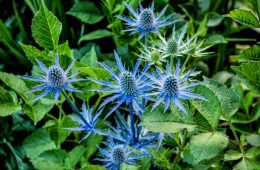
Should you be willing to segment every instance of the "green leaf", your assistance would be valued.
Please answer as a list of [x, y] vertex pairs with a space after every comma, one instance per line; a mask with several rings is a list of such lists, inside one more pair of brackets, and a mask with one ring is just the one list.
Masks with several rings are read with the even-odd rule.
[[207, 36], [205, 41], [204, 44], [206, 45], [210, 45], [223, 44], [227, 44], [227, 42], [224, 37], [220, 34], [215, 34], [213, 35]]
[[0, 116], [6, 116], [11, 115], [11, 114], [20, 110], [21, 110], [21, 107], [19, 103], [14, 103], [13, 99], [10, 93], [6, 90], [0, 86], [0, 107], [1, 109]]
[[61, 33], [62, 28], [62, 24], [61, 24], [56, 16], [46, 8], [47, 7], [43, 4], [40, 8], [41, 9], [37, 12], [32, 21], [32, 35], [36, 42], [42, 47], [51, 50], [55, 50], [58, 45], [59, 37]]
[[260, 147], [260, 135], [256, 134], [251, 134], [247, 136], [246, 137], [247, 142], [251, 144], [253, 146]]
[[190, 142], [191, 140], [189, 147], [190, 147], [190, 151], [194, 158], [195, 163], [198, 163], [203, 160], [207, 160], [213, 158], [218, 155], [221, 151], [227, 147], [228, 143], [228, 138], [224, 133], [220, 132], [210, 132], [206, 133], [202, 133], [198, 135], [192, 136]]
[[85, 55], [81, 58], [80, 62], [83, 63], [87, 64], [89, 67], [94, 67], [92, 68], [98, 67], [98, 63], [97, 56], [94, 46], [92, 46], [91, 50]]
[[102, 20], [104, 17], [99, 10], [95, 5], [94, 3], [87, 1], [77, 1], [79, 2], [75, 3], [73, 7], [66, 13], [73, 16], [77, 18], [83, 22], [89, 24], [94, 24]]
[[98, 79], [107, 79], [111, 77], [110, 73], [106, 70], [102, 68], [85, 67], [84, 67], [78, 67], [78, 70], [83, 73], [93, 78]]
[[248, 115], [244, 113], [238, 112], [234, 115], [232, 117], [231, 122], [233, 123], [246, 124], [256, 121], [260, 118], [260, 106], [257, 106], [252, 113], [252, 115], [251, 113], [249, 117]]
[[251, 28], [259, 27], [260, 26], [259, 23], [258, 19], [255, 16], [251, 11], [249, 11], [242, 9], [236, 9], [231, 11], [230, 12], [230, 13], [226, 15], [225, 16], [229, 17], [238, 22], [242, 24], [243, 25], [247, 26]]
[[208, 19], [207, 26], [209, 27], [213, 27], [217, 26], [222, 22], [223, 18], [222, 16], [215, 12], [211, 12], [209, 13], [208, 14]]
[[86, 148], [82, 146], [78, 146], [74, 148], [68, 153], [68, 157], [65, 159], [65, 163], [66, 169], [75, 169], [75, 166], [79, 161], [85, 152], [86, 150]]
[[248, 158], [254, 158], [258, 156], [259, 154], [260, 156], [260, 147], [253, 147], [251, 148], [247, 151], [246, 152], [245, 156]]
[[53, 59], [52, 59], [46, 54], [42, 51], [41, 51], [35, 47], [30, 45], [26, 45], [21, 42], [19, 42], [19, 43], [21, 47], [25, 53], [28, 59], [34, 64], [38, 65], [38, 64], [35, 59], [37, 59], [45, 64], [47, 63], [50, 64], [48, 65], [53, 64]]
[[205, 85], [206, 83], [202, 84], [204, 85], [200, 85], [196, 86], [194, 93], [202, 95], [202, 96], [208, 100], [208, 101], [201, 100], [199, 99], [195, 99], [191, 100], [192, 105], [198, 110], [201, 114], [209, 123], [213, 129], [216, 129], [218, 125], [219, 119], [221, 112], [221, 107], [220, 103], [218, 99], [210, 88]]
[[95, 151], [96, 153], [98, 148], [96, 147], [99, 146], [102, 142], [103, 140], [103, 136], [95, 135], [90, 135], [85, 142], [86, 143], [85, 147], [87, 148], [85, 158], [85, 159], [87, 162], [94, 153], [95, 155]]
[[168, 111], [164, 113], [164, 108], [161, 106], [159, 106], [152, 111], [151, 110], [150, 112], [151, 108], [148, 108], [142, 115], [142, 121], [143, 119], [142, 125], [150, 131], [156, 132], [175, 133], [176, 133], [184, 129], [186, 129], [189, 131], [193, 131], [196, 126], [196, 124], [193, 120], [192, 115], [188, 109], [188, 108], [184, 103], [185, 109], [189, 112], [187, 116], [175, 105], [172, 111]]
[[231, 66], [231, 67], [237, 74], [239, 79], [251, 90], [257, 94], [260, 94], [260, 78], [259, 80], [260, 74], [260, 62], [256, 62], [252, 63], [244, 63], [239, 66]]
[[56, 51], [57, 51], [59, 55], [65, 55], [69, 57], [70, 59], [72, 56], [72, 50], [70, 49], [68, 41], [64, 42], [64, 43], [59, 45], [56, 49]]
[[260, 169], [259, 161], [260, 161], [259, 159], [253, 159], [243, 158], [240, 162], [233, 167], [233, 170], [253, 170]]
[[238, 56], [232, 57], [235, 58], [236, 61], [241, 62], [259, 62], [260, 60], [260, 47], [255, 45], [255, 46], [252, 47], [245, 50]]
[[64, 164], [64, 159], [65, 159], [67, 155], [66, 151], [62, 150], [49, 150], [51, 151], [46, 151], [41, 154], [37, 157], [33, 159], [31, 159], [31, 161], [33, 165], [36, 169], [43, 170], [48, 170], [52, 169], [59, 170], [63, 170], [65, 169]]
[[33, 135], [28, 136], [23, 143], [23, 146], [22, 146], [25, 151], [27, 157], [31, 159], [33, 159], [37, 157], [39, 155], [45, 151], [53, 149], [56, 147], [54, 141], [53, 142], [50, 138], [50, 136], [47, 130], [47, 129], [40, 129], [36, 131], [32, 134]]
[[243, 157], [243, 154], [237, 151], [233, 150], [228, 150], [224, 155], [224, 160], [226, 161], [230, 161], [237, 160]]
[[27, 104], [25, 104], [23, 109], [26, 114], [33, 120], [35, 126], [38, 122], [39, 121], [44, 118], [44, 117], [47, 112], [47, 110], [46, 110], [44, 105], [41, 103], [37, 103], [33, 105]]
[[221, 110], [224, 115], [225, 116], [229, 118], [230, 117], [236, 113], [240, 106], [240, 98], [238, 94], [237, 94], [235, 90], [229, 89], [223, 84], [215, 80], [204, 77], [204, 80], [208, 83], [205, 83], [205, 87], [206, 86], [213, 91], [213, 92], [218, 99], [220, 103], [221, 107]]
[[97, 30], [84, 35], [79, 39], [79, 43], [83, 41], [87, 41], [92, 40], [99, 39], [107, 37], [111, 37], [113, 34], [113, 33], [107, 30], [103, 29], [99, 29]]
[[88, 165], [84, 167], [79, 170], [106, 170], [106, 169], [98, 165]]
[[22, 97], [25, 101], [29, 101], [28, 100], [25, 95], [29, 90], [26, 86], [26, 85], [22, 79], [12, 74], [1, 72], [0, 73], [0, 79], [8, 86], [18, 93], [18, 95]]

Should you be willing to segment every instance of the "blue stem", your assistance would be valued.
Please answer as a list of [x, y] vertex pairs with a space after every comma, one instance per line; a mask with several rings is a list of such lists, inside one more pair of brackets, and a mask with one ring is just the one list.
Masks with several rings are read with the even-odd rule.
[[161, 133], [157, 133], [153, 138], [148, 141], [143, 143], [138, 146], [140, 148], [144, 147], [151, 143], [155, 140], [157, 139], [160, 134]]
[[134, 122], [135, 124], [134, 119], [133, 104], [131, 101], [129, 104], [130, 118], [130, 120], [132, 132], [133, 145], [137, 144], [136, 143], [136, 142], [135, 127]]

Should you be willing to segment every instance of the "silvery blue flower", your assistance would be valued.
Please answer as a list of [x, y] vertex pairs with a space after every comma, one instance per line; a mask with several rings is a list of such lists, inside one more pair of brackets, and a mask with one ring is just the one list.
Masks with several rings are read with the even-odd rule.
[[75, 122], [77, 122], [79, 126], [77, 127], [66, 128], [66, 129], [74, 131], [83, 132], [87, 133], [83, 139], [80, 141], [87, 139], [90, 134], [98, 134], [103, 135], [103, 134], [99, 129], [98, 130], [96, 126], [98, 119], [98, 118], [102, 112], [102, 110], [100, 110], [94, 117], [93, 114], [93, 108], [90, 108], [86, 107], [85, 101], [82, 105], [82, 112], [79, 112], [80, 115], [70, 115], [70, 118]]
[[159, 134], [151, 133], [147, 133], [142, 126], [137, 125], [137, 123], [136, 122], [134, 126], [136, 131], [135, 135], [137, 136], [134, 136], [135, 140], [133, 140], [133, 135], [134, 135], [130, 125], [130, 122], [127, 122], [123, 116], [118, 112], [116, 112], [116, 115], [115, 120], [116, 126], [112, 126], [108, 124], [107, 124], [110, 129], [109, 130], [106, 134], [105, 136], [110, 137], [111, 137], [116, 141], [120, 143], [126, 143], [129, 138], [128, 144], [129, 143], [130, 146], [138, 148], [141, 151], [143, 151], [147, 153], [145, 149], [146, 146], [151, 146], [152, 144], [157, 138]]
[[104, 164], [103, 167], [104, 167], [110, 170], [120, 170], [120, 166], [124, 163], [134, 165], [138, 165], [136, 161], [140, 158], [141, 158], [147, 155], [145, 154], [137, 154], [135, 148], [128, 145], [128, 141], [124, 144], [118, 144], [114, 142], [113, 138], [108, 138], [108, 142], [104, 143], [107, 147], [107, 149], [103, 149], [99, 147], [99, 150], [103, 158], [98, 158], [94, 159], [105, 163]]
[[74, 92], [80, 92], [80, 91], [76, 89], [69, 86], [69, 83], [85, 80], [80, 78], [74, 78], [80, 73], [71, 74], [73, 75], [68, 76], [69, 71], [71, 70], [76, 60], [73, 61], [66, 71], [64, 71], [61, 67], [59, 63], [59, 57], [57, 52], [56, 57], [55, 64], [47, 68], [43, 63], [36, 59], [37, 62], [42, 70], [44, 71], [45, 75], [40, 74], [40, 77], [38, 78], [33, 77], [29, 76], [20, 76], [23, 78], [41, 83], [41, 84], [36, 86], [29, 91], [32, 92], [44, 90], [45, 91], [34, 100], [34, 101], [38, 100], [44, 97], [48, 94], [51, 93], [55, 93], [55, 102], [57, 103], [59, 97], [62, 90], [66, 90]]
[[129, 31], [133, 33], [132, 34], [136, 33], [140, 33], [139, 39], [140, 39], [148, 33], [159, 33], [158, 29], [172, 24], [176, 22], [176, 21], [171, 20], [172, 14], [164, 18], [162, 18], [162, 17], [165, 12], [167, 8], [167, 6], [156, 16], [154, 13], [154, 4], [153, 2], [150, 8], [143, 8], [141, 4], [139, 6], [139, 13], [134, 10], [131, 6], [126, 3], [125, 4], [126, 6], [132, 15], [131, 17], [121, 16], [117, 16], [117, 17], [126, 22], [127, 28], [125, 31]]
[[129, 70], [124, 67], [118, 54], [114, 51], [115, 58], [118, 66], [119, 72], [117, 75], [110, 67], [103, 63], [99, 64], [108, 71], [112, 76], [112, 81], [105, 81], [97, 80], [90, 78], [89, 79], [107, 88], [105, 89], [95, 89], [95, 91], [112, 93], [111, 96], [104, 100], [100, 107], [102, 107], [115, 100], [117, 100], [117, 104], [110, 110], [106, 117], [107, 117], [126, 101], [126, 105], [132, 104], [137, 111], [144, 111], [139, 103], [139, 99], [150, 99], [150, 97], [145, 95], [147, 91], [151, 90], [150, 89], [148, 85], [152, 82], [143, 74], [149, 69], [149, 65], [146, 66], [140, 74], [138, 70], [138, 69], [140, 65], [140, 60], [137, 60], [137, 61], [134, 68], [132, 72], [129, 71]]
[[154, 83], [152, 86], [154, 89], [156, 91], [146, 95], [153, 96], [158, 96], [157, 100], [154, 105], [153, 104], [152, 110], [154, 109], [160, 104], [164, 101], [166, 101], [165, 107], [164, 108], [164, 112], [168, 109], [171, 103], [177, 105], [179, 109], [183, 111], [186, 115], [188, 113], [187, 112], [182, 103], [180, 99], [199, 99], [207, 101], [204, 97], [198, 94], [196, 94], [192, 93], [190, 87], [192, 87], [203, 83], [201, 82], [197, 82], [186, 84], [185, 83], [192, 74], [194, 70], [189, 71], [183, 75], [181, 75], [180, 62], [179, 60], [176, 66], [174, 74], [173, 75], [169, 64], [170, 63], [167, 64], [166, 69], [166, 73], [163, 73], [158, 69], [157, 68], [158, 78], [148, 75], [146, 75], [152, 79]]

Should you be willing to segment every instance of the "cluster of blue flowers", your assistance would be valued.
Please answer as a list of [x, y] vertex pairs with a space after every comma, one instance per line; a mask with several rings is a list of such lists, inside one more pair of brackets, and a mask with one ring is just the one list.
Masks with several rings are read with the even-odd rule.
[[[56, 60], [54, 65], [48, 68], [41, 62], [36, 59], [37, 62], [46, 75], [40, 75], [40, 79], [28, 76], [23, 76], [23, 78], [38, 82], [41, 82], [41, 84], [33, 88], [30, 92], [45, 90], [42, 94], [34, 100], [38, 100], [50, 93], [55, 93], [55, 102], [57, 103], [61, 92], [76, 114], [71, 116], [71, 119], [77, 123], [79, 127], [72, 127], [66, 129], [86, 133], [85, 137], [81, 140], [87, 139], [89, 135], [96, 134], [105, 136], [108, 140], [103, 144], [107, 147], [105, 149], [98, 147], [102, 157], [94, 160], [104, 162], [104, 167], [113, 170], [119, 170], [122, 163], [138, 165], [137, 160], [146, 156], [150, 156], [150, 152], [149, 148], [156, 146], [156, 142], [158, 142], [161, 135], [158, 133], [147, 132], [140, 124], [141, 120], [140, 116], [147, 108], [146, 106], [147, 102], [154, 102], [152, 110], [158, 106], [164, 104], [164, 113], [168, 110], [171, 105], [176, 105], [184, 114], [188, 114], [181, 101], [195, 98], [197, 99], [206, 100], [202, 95], [192, 93], [191, 87], [201, 84], [203, 82], [194, 82], [189, 79], [195, 70], [191, 70], [186, 72], [182, 69], [180, 59], [177, 63], [173, 72], [171, 65], [168, 60], [166, 66], [165, 72], [161, 67], [155, 67], [153, 72], [149, 74], [151, 64], [157, 63], [147, 63], [140, 72], [139, 68], [141, 64], [142, 56], [138, 59], [133, 70], [126, 69], [116, 51], [114, 51], [115, 58], [118, 68], [118, 73], [104, 63], [99, 64], [110, 73], [112, 78], [106, 81], [89, 78], [87, 79], [102, 86], [102, 89], [93, 89], [96, 91], [110, 94], [99, 107], [99, 111], [94, 115], [93, 108], [90, 108], [83, 103], [81, 112], [80, 112], [67, 95], [66, 91], [79, 92], [80, 91], [68, 85], [74, 82], [86, 80], [81, 78], [75, 78], [79, 73], [68, 76], [69, 72], [73, 66], [75, 59], [65, 72], [59, 64], [59, 57], [57, 53]], [[166, 7], [156, 16], [154, 13], [154, 6], [153, 2], [150, 8], [144, 8], [140, 5], [140, 12], [135, 12], [131, 6], [125, 4], [127, 8], [131, 13], [132, 17], [119, 16], [117, 17], [126, 22], [127, 30], [133, 33], [140, 33], [139, 39], [151, 33], [155, 33], [160, 34], [158, 29], [176, 23], [171, 18], [173, 14], [163, 18], [162, 17], [168, 7]], [[106, 115], [106, 118], [115, 112], [115, 122], [116, 126], [112, 126], [107, 123], [108, 130], [99, 129], [97, 125], [98, 119], [107, 103], [116, 103]], [[130, 121], [128, 121], [119, 113], [118, 108], [125, 104], [129, 110]], [[167, 60], [168, 54], [164, 54], [162, 57]], [[176, 40], [179, 44], [183, 43]], [[182, 53], [178, 53], [178, 56]]]

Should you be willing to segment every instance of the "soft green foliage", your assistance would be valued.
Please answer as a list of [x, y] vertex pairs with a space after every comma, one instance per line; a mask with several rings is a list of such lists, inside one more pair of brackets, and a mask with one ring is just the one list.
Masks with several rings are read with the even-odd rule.
[[32, 35], [37, 43], [42, 47], [48, 49], [52, 50], [57, 48], [59, 40], [59, 37], [61, 33], [62, 25], [59, 21], [57, 17], [55, 16], [43, 5], [37, 13], [32, 21]]
[[[99, 64], [104, 63], [118, 73], [114, 57], [113, 50], [117, 51], [125, 68], [131, 70], [145, 47], [149, 50], [157, 49], [160, 41], [157, 34], [150, 34], [145, 38], [138, 40], [138, 36], [123, 31], [127, 26], [116, 16], [123, 16], [132, 17], [124, 2], [128, 3], [136, 11], [140, 2], [144, 8], [151, 6], [151, 1], [127, 0], [103, 0], [97, 1], [83, 0], [79, 1], [27, 0], [21, 2], [3, 0], [0, 6], [0, 103], [0, 169], [19, 170], [35, 169], [44, 170], [106, 170], [96, 158], [100, 158], [98, 147], [103, 148], [106, 137], [96, 134], [90, 135], [85, 141], [79, 142], [87, 133], [68, 130], [67, 128], [76, 127], [76, 123], [71, 120], [70, 116], [77, 114], [70, 107], [62, 93], [56, 105], [51, 94], [38, 101], [33, 101], [41, 92], [28, 92], [39, 83], [22, 79], [19, 75], [31, 75], [38, 77], [42, 73], [36, 59], [48, 67], [54, 64], [56, 52], [58, 53], [61, 66], [64, 71], [75, 58], [75, 66], [70, 71], [70, 75], [80, 72], [77, 78], [83, 78], [83, 81], [73, 83], [70, 87], [77, 88], [83, 92], [77, 93], [71, 92], [67, 95], [79, 110], [84, 100], [87, 106], [92, 106], [95, 112], [99, 110], [101, 102], [110, 97], [110, 93], [96, 92], [102, 86], [89, 80], [89, 78], [105, 81], [110, 81], [113, 76]], [[148, 148], [146, 153], [151, 155], [138, 160], [138, 166], [123, 163], [120, 170], [147, 170], [151, 169], [176, 170], [188, 170], [192, 169], [207, 170], [215, 169], [250, 170], [260, 169], [260, 130], [259, 126], [260, 114], [260, 48], [259, 44], [260, 12], [260, 0], [234, 0], [230, 1], [216, 0], [191, 0], [175, 1], [163, 0], [154, 2], [156, 14], [167, 5], [167, 9], [162, 17], [174, 14], [171, 19], [179, 21], [172, 25], [158, 29], [161, 34], [167, 41], [171, 34], [184, 32], [184, 39], [194, 38], [189, 41], [190, 51], [179, 57], [168, 57], [160, 64], [141, 61], [140, 70], [144, 68], [146, 64], [151, 64], [147, 74], [155, 74], [157, 69], [161, 69], [164, 73], [166, 63], [170, 64], [174, 73], [174, 65], [180, 60], [182, 73], [194, 68], [196, 70], [187, 84], [202, 80], [202, 84], [192, 87], [191, 92], [202, 96], [207, 100], [193, 99], [179, 99], [187, 111], [187, 115], [182, 112], [177, 105], [171, 105], [168, 110], [164, 113], [164, 102], [151, 111], [154, 101], [145, 101], [144, 112], [140, 113], [135, 112], [134, 118], [139, 126], [143, 126], [142, 134], [158, 133], [158, 140], [152, 143], [154, 147]], [[108, 119], [103, 119], [116, 102], [106, 104], [97, 125], [104, 132], [109, 132], [107, 124], [115, 127], [114, 113]], [[128, 106], [123, 104], [116, 110], [130, 123]], [[208, 48], [203, 55], [196, 55], [204, 48]], [[157, 56], [161, 55], [161, 51], [157, 51]]]
[[94, 24], [102, 20], [104, 17], [101, 13], [99, 9], [96, 7], [94, 3], [87, 1], [80, 1], [76, 3], [75, 4], [67, 13], [77, 18], [83, 22], [89, 24]]

